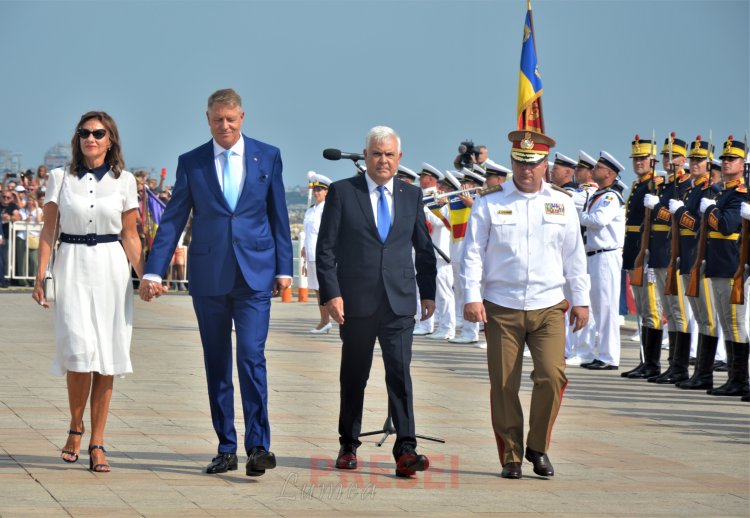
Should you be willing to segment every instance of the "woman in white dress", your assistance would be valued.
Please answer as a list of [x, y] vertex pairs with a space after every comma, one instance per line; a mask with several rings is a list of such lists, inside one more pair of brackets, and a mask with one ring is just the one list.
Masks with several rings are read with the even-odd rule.
[[[308, 282], [308, 288], [314, 290], [319, 301], [318, 283], [315, 258], [317, 239], [326, 197], [331, 180], [323, 175], [315, 174], [310, 179], [310, 186], [313, 195], [314, 205], [306, 210], [303, 223], [304, 233], [301, 255], [306, 261], [306, 274]], [[309, 332], [314, 334], [327, 334], [332, 327], [329, 313], [326, 307], [319, 304], [320, 323]]]
[[49, 307], [43, 289], [45, 272], [59, 234], [61, 243], [55, 254], [53, 270], [56, 297], [54, 301], [56, 354], [51, 370], [54, 375], [66, 375], [71, 418], [68, 438], [60, 457], [67, 462], [77, 462], [84, 428], [83, 420], [86, 403], [90, 396], [91, 412], [91, 436], [89, 444], [90, 471], [107, 472], [111, 469], [105, 458], [104, 431], [109, 409], [114, 377], [132, 373], [129, 351], [132, 331], [133, 297], [130, 275], [130, 263], [140, 278], [143, 265], [141, 245], [136, 226], [137, 199], [135, 178], [124, 167], [118, 131], [114, 120], [105, 112], [88, 112], [81, 117], [72, 140], [72, 160], [68, 167], [52, 170], [49, 176], [44, 207], [44, 222], [39, 247], [39, 259], [33, 298], [40, 306]]

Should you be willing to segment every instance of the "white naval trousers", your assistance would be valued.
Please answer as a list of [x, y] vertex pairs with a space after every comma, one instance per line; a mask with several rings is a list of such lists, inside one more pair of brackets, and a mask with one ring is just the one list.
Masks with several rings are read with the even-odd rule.
[[598, 359], [602, 362], [619, 367], [621, 349], [619, 324], [618, 320], [620, 291], [620, 279], [622, 264], [622, 253], [618, 250], [604, 252], [587, 257], [587, 264], [591, 282], [591, 309], [598, 334]]

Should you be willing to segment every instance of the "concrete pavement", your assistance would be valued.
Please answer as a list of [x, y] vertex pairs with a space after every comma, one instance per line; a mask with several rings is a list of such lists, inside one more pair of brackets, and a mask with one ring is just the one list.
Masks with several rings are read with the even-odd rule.
[[[77, 464], [65, 464], [59, 457], [69, 422], [65, 380], [47, 374], [54, 349], [51, 312], [40, 309], [26, 293], [0, 293], [0, 516], [306, 516], [360, 516], [409, 513], [418, 516], [524, 515], [661, 516], [750, 516], [750, 405], [735, 398], [721, 398], [620, 378], [618, 371], [594, 372], [569, 366], [569, 383], [553, 435], [550, 457], [557, 472], [550, 480], [535, 476], [526, 462], [522, 481], [499, 479], [500, 467], [489, 418], [489, 391], [484, 350], [421, 338], [415, 340], [412, 368], [418, 433], [445, 438], [445, 445], [421, 440], [419, 450], [430, 457], [431, 469], [410, 481], [394, 477], [390, 438], [378, 449], [379, 436], [367, 437], [359, 450], [360, 470], [343, 473], [332, 468], [338, 448], [337, 435], [339, 340], [337, 334], [316, 336], [306, 333], [318, 319], [315, 304], [274, 302], [267, 350], [272, 444], [280, 465], [260, 478], [245, 477], [243, 469], [220, 476], [201, 473], [217, 448], [210, 420], [199, 337], [190, 298], [173, 294], [148, 305], [138, 300], [132, 350], [134, 374], [116, 381], [105, 441], [113, 471], [108, 474], [90, 474], [85, 450]], [[380, 429], [386, 415], [384, 372], [377, 348], [367, 393], [363, 429]], [[624, 340], [621, 370], [636, 365], [637, 344]], [[525, 359], [521, 398], [528, 412], [531, 362]]]

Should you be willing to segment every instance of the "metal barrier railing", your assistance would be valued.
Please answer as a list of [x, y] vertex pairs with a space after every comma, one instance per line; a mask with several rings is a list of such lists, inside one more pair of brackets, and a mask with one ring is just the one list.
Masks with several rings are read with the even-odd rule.
[[[6, 237], [5, 246], [6, 259], [5, 264], [5, 281], [25, 281], [30, 284], [36, 277], [37, 264], [38, 240], [43, 224], [19, 221], [10, 223], [9, 228], [9, 236]], [[170, 289], [177, 289], [186, 288], [189, 282], [187, 278], [188, 247], [185, 247], [183, 275], [181, 277], [177, 275], [178, 269], [174, 265], [170, 265], [169, 270], [171, 274], [164, 278], [165, 283], [170, 282]], [[294, 274], [293, 281], [293, 286], [299, 286], [300, 280], [300, 269], [301, 259], [299, 255], [298, 244], [296, 240], [294, 249], [295, 255], [293, 269]], [[33, 238], [29, 240], [29, 236], [37, 237], [36, 246]]]

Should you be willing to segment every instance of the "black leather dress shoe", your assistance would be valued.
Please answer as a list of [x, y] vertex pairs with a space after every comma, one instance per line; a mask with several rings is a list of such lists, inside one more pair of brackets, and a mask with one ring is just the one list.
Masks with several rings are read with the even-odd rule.
[[584, 362], [579, 365], [582, 368], [588, 368], [593, 365], [599, 361], [598, 359], [595, 359], [588, 362]]
[[276, 467], [276, 462], [275, 455], [262, 447], [253, 447], [248, 455], [248, 460], [246, 466], [246, 476], [260, 476], [264, 474], [267, 469], [272, 469]]
[[548, 477], [554, 476], [554, 469], [547, 455], [533, 450], [527, 447], [525, 454], [525, 458], [533, 464], [533, 471], [538, 475]]
[[425, 455], [417, 454], [415, 450], [411, 449], [406, 449], [397, 457], [395, 474], [399, 477], [408, 478], [414, 476], [417, 471], [426, 471], [429, 467], [429, 460]]
[[508, 479], [518, 479], [522, 478], [522, 471], [520, 462], [511, 462], [504, 465], [500, 477]]
[[335, 465], [337, 469], [356, 469], [357, 467], [356, 447], [349, 445], [342, 445], [339, 452]]
[[601, 365], [605, 365], [603, 364], [605, 363], [598, 359], [596, 359], [591, 362], [583, 364], [581, 364], [581, 367], [589, 369], [594, 369], [598, 366]]
[[618, 370], [618, 366], [613, 365], [602, 362], [597, 360], [598, 362], [588, 367], [589, 370]]
[[235, 453], [220, 453], [215, 457], [213, 458], [211, 462], [206, 468], [206, 473], [211, 474], [225, 473], [225, 472], [238, 469], [238, 459]]

